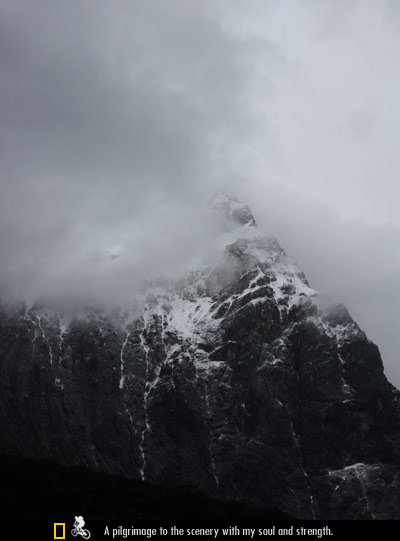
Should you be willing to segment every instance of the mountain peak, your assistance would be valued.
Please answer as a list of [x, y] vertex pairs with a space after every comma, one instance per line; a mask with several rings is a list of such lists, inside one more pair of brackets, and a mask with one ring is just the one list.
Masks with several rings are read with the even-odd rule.
[[[193, 268], [177, 281], [168, 280], [149, 283], [133, 302], [110, 309], [88, 305], [71, 314], [40, 306], [0, 307], [0, 452], [56, 460], [67, 465], [79, 463], [91, 469], [143, 480], [155, 485], [192, 485], [221, 500], [237, 499], [261, 507], [266, 506], [281, 509], [300, 519], [398, 519], [400, 484], [400, 394], [386, 381], [378, 349], [364, 334], [343, 306], [333, 305], [310, 287], [304, 275], [275, 239], [259, 231], [249, 208], [233, 196], [223, 195], [213, 200], [208, 219], [226, 227], [221, 233], [207, 236], [210, 263]], [[93, 432], [93, 417], [100, 420]], [[36, 427], [41, 426], [39, 439]]]
[[248, 226], [255, 227], [256, 223], [253, 215], [248, 205], [241, 203], [236, 196], [229, 194], [220, 194], [211, 201], [208, 212], [216, 221], [220, 229], [224, 231], [228, 231], [240, 226], [246, 225]]

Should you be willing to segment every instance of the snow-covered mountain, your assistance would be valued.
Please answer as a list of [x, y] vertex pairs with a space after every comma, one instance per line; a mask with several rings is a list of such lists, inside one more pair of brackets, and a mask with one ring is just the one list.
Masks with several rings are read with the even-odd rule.
[[378, 348], [366, 338], [343, 305], [336, 305], [310, 287], [303, 273], [274, 239], [259, 231], [250, 209], [231, 196], [219, 196], [212, 204], [207, 218], [215, 227], [204, 261], [175, 281], [161, 279], [124, 308], [107, 309], [84, 307], [72, 315], [42, 305], [3, 307], [0, 316], [0, 452], [55, 459], [64, 464], [84, 464], [90, 468], [167, 485], [192, 484], [218, 498], [243, 500], [254, 505], [278, 508], [301, 518], [396, 518], [400, 504], [400, 394], [385, 378]]

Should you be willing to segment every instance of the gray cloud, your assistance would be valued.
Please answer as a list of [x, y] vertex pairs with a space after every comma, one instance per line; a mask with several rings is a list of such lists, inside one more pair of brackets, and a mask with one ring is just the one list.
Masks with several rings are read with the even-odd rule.
[[[186, 2], [165, 2], [157, 7], [146, 2], [124, 3], [93, 2], [64, 4], [43, 1], [33, 6], [26, 1], [3, 4], [1, 62], [3, 92], [1, 96], [2, 124], [1, 140], [2, 186], [1, 240], [4, 265], [19, 289], [29, 275], [29, 283], [47, 283], [75, 264], [89, 252], [123, 241], [127, 235], [152, 229], [157, 224], [167, 201], [174, 210], [175, 201], [193, 199], [201, 192], [208, 173], [215, 139], [224, 139], [223, 131], [237, 130], [245, 119], [237, 102], [246, 80], [238, 46], [222, 28], [219, 22], [193, 6], [189, 10]], [[171, 213], [165, 213], [162, 230], [176, 229]], [[150, 244], [157, 244], [153, 233]], [[25, 278], [19, 281], [18, 272]]]
[[0, 161], [1, 165], [0, 236], [1, 287], [4, 295], [29, 296], [59, 292], [124, 295], [146, 276], [175, 272], [206, 244], [196, 215], [214, 193], [227, 186], [252, 206], [262, 228], [277, 235], [282, 245], [298, 259], [313, 286], [345, 302], [364, 329], [380, 345], [388, 375], [400, 385], [400, 371], [395, 340], [398, 330], [399, 217], [398, 213], [400, 154], [400, 109], [396, 103], [400, 88], [400, 13], [397, 2], [367, 0], [268, 2], [166, 0], [162, 2], [93, 0], [64, 2], [16, 0], [0, 1]]

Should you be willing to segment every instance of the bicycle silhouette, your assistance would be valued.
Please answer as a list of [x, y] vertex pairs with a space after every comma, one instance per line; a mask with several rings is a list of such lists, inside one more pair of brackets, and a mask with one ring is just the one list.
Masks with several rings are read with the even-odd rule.
[[82, 527], [86, 524], [85, 523], [82, 517], [75, 517], [75, 520], [73, 530], [72, 528], [71, 533], [75, 538], [77, 535], [81, 535], [84, 539], [89, 539], [91, 535], [89, 530], [88, 530]]

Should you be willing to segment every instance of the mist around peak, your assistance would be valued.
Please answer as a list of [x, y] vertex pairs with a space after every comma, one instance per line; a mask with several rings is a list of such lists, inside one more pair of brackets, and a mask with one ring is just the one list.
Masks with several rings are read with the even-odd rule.
[[208, 209], [208, 214], [215, 222], [217, 227], [221, 232], [225, 231], [229, 231], [234, 229], [241, 225], [253, 226], [257, 225], [252, 213], [248, 205], [244, 204], [234, 195], [222, 194], [215, 197], [211, 202]]
[[146, 278], [161, 274], [175, 275], [193, 259], [200, 259], [213, 243], [196, 218], [214, 193], [233, 193], [250, 208], [260, 230], [277, 238], [286, 251], [297, 259], [313, 287], [345, 303], [358, 322], [381, 348], [387, 369], [392, 366], [400, 382], [397, 344], [400, 264], [399, 195], [399, 64], [398, 60], [400, 12], [395, 2], [301, 1], [294, 3], [255, 1], [251, 6], [229, 2], [166, 0], [161, 3], [89, 0], [83, 4], [24, 0], [0, 4], [1, 45], [0, 68], [3, 90], [1, 97], [0, 297], [27, 299], [62, 297], [128, 298]]

